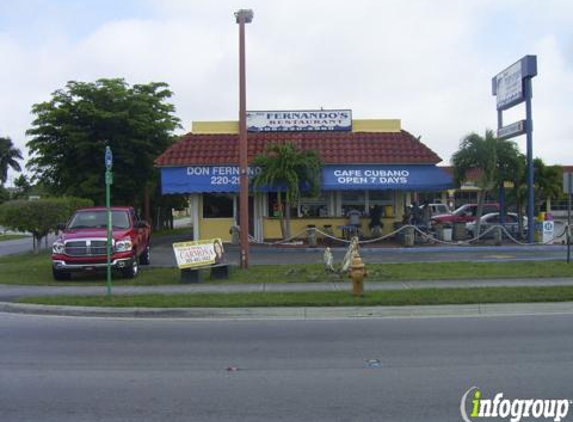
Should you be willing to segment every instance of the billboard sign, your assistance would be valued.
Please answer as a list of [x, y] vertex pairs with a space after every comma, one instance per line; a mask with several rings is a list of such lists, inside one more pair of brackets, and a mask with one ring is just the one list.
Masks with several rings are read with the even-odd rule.
[[247, 128], [249, 132], [268, 132], [291, 131], [352, 131], [352, 114], [351, 110], [300, 110], [298, 111], [247, 111]]
[[509, 108], [523, 101], [524, 100], [523, 85], [522, 65], [521, 60], [499, 73], [495, 78], [497, 105], [497, 109], [501, 110]]

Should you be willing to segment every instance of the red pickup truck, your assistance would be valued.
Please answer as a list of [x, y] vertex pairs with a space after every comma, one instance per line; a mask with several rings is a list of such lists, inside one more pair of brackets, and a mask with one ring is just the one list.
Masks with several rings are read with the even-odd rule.
[[[90, 207], [77, 210], [68, 223], [57, 228], [63, 230], [52, 246], [52, 264], [54, 280], [69, 280], [73, 272], [81, 272], [105, 270], [107, 262], [107, 211], [105, 207]], [[135, 278], [139, 271], [139, 264], [146, 265], [150, 263], [150, 237], [151, 229], [148, 223], [137, 219], [134, 209], [130, 207], [112, 207], [112, 243], [111, 260], [112, 268], [121, 272], [125, 278]]]

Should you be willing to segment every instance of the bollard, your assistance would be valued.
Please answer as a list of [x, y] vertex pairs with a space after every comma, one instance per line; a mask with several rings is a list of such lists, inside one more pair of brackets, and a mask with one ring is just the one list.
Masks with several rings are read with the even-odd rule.
[[501, 246], [502, 242], [502, 231], [500, 227], [496, 227], [495, 229], [494, 227], [494, 244], [497, 246]]
[[414, 246], [414, 242], [415, 236], [414, 230], [412, 227], [408, 227], [404, 229], [403, 230], [403, 238], [404, 246], [407, 247], [412, 247]]
[[349, 276], [352, 281], [352, 289], [354, 297], [359, 297], [363, 296], [364, 290], [364, 278], [367, 277], [367, 272], [365, 269], [365, 265], [357, 252], [353, 255]]
[[316, 247], [317, 245], [316, 227], [313, 225], [308, 225], [307, 228], [307, 235], [308, 243], [309, 247]]

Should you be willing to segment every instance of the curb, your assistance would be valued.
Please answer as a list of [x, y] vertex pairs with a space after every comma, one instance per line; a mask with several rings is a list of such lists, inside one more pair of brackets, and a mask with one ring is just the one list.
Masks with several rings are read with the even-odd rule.
[[285, 307], [263, 308], [121, 308], [53, 306], [28, 304], [18, 304], [7, 302], [0, 302], [0, 312], [15, 314], [84, 317], [128, 318], [152, 318], [163, 319], [168, 318], [198, 320], [271, 320], [291, 319], [300, 320], [378, 318], [388, 319], [395, 318], [456, 317], [513, 316], [540, 315], [573, 315], [573, 302], [506, 304], [446, 305], [424, 306], [350, 307]]

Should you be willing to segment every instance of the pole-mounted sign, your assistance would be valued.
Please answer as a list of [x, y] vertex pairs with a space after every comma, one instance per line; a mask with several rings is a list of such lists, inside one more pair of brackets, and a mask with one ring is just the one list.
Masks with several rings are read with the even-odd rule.
[[108, 297], [111, 297], [111, 261], [112, 239], [112, 223], [111, 204], [110, 195], [111, 197], [110, 189], [113, 182], [113, 174], [111, 170], [113, 166], [113, 155], [109, 146], [106, 146], [105, 155], [105, 165], [106, 169], [105, 174], [106, 196], [107, 228], [107, 262], [106, 266], [107, 274], [107, 291]]
[[[511, 138], [525, 133], [527, 140], [527, 206], [528, 228], [528, 242], [533, 244], [535, 222], [534, 218], [533, 163], [532, 130], [533, 130], [531, 101], [532, 97], [532, 86], [531, 79], [537, 75], [537, 57], [533, 55], [527, 55], [492, 78], [492, 94], [496, 96], [498, 119], [498, 138], [503, 139]], [[526, 105], [526, 119], [503, 127], [503, 111], [525, 101]]]

